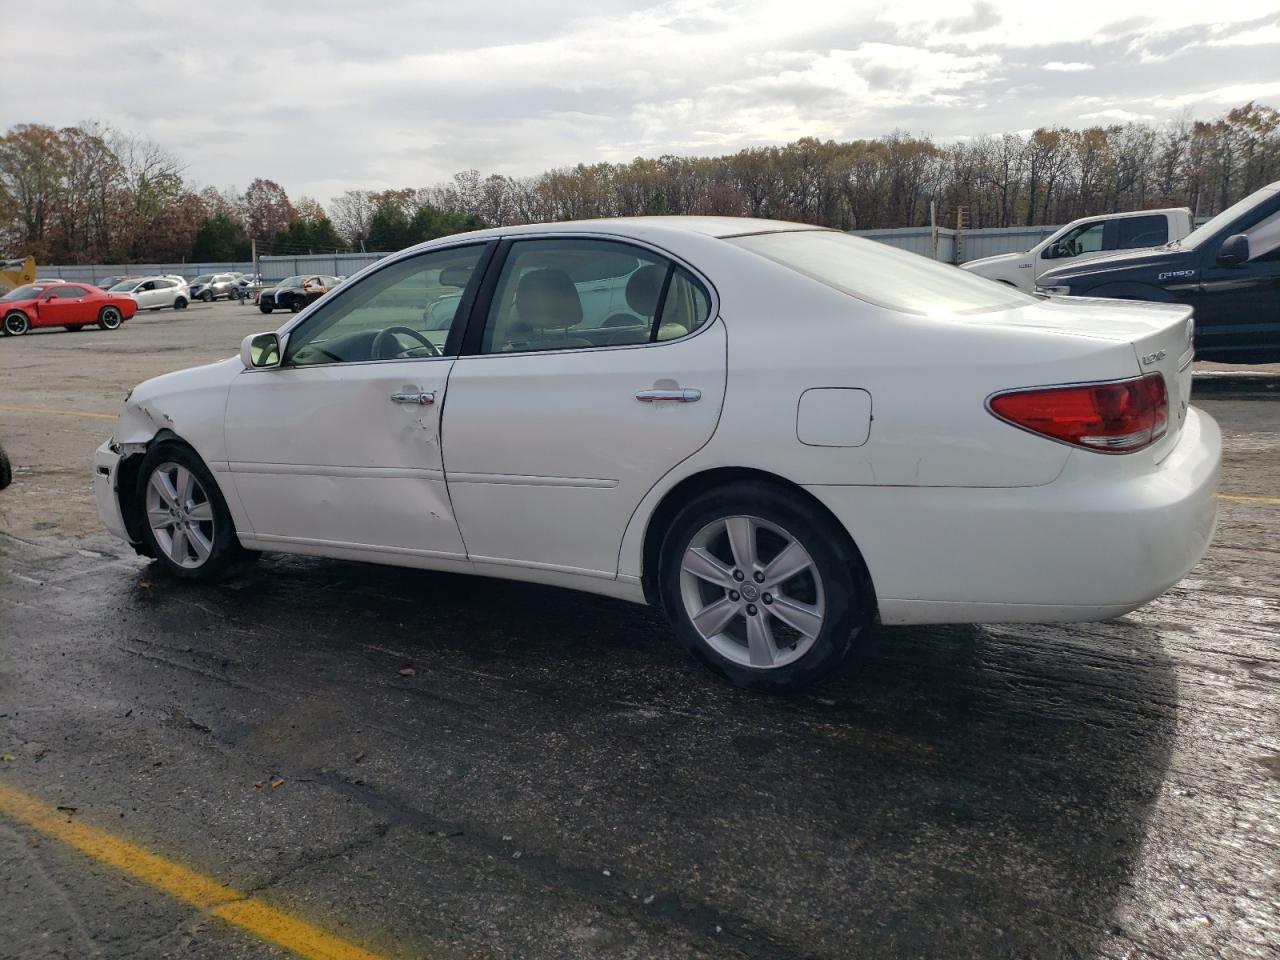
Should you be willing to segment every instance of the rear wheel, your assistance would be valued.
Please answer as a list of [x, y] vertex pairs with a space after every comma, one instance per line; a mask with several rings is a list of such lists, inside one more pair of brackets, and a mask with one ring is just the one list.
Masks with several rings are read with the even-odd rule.
[[0, 447], [0, 489], [4, 489], [10, 485], [12, 481], [12, 474], [11, 465], [6, 453]]
[[839, 666], [849, 653], [854, 638], [869, 623], [874, 604], [860, 556], [847, 537], [822, 511], [773, 484], [749, 481], [709, 491], [695, 498], [678, 513], [666, 536], [661, 554], [660, 579], [662, 601], [682, 645], [710, 668], [739, 686], [778, 691], [802, 688]]
[[295, 296], [290, 301], [289, 305], [291, 312], [298, 313], [305, 307], [305, 300], [299, 296]]
[[215, 579], [233, 562], [239, 552], [239, 546], [228, 509], [213, 477], [198, 456], [184, 444], [168, 443], [154, 447], [146, 456], [139, 470], [137, 496], [144, 516], [143, 539], [161, 566], [172, 575], [186, 579]]
[[189, 302], [183, 297], [179, 297], [174, 300], [173, 308], [176, 310], [182, 310], [186, 308]]
[[26, 334], [30, 329], [30, 321], [24, 312], [15, 310], [5, 315], [3, 323], [3, 334], [7, 336], [20, 336]]
[[106, 306], [100, 311], [97, 322], [100, 327], [104, 330], [115, 330], [122, 324], [122, 316], [119, 309], [113, 306]]
[[273, 311], [273, 307], [269, 305], [261, 304], [259, 306], [260, 311], [265, 314], [269, 314]]

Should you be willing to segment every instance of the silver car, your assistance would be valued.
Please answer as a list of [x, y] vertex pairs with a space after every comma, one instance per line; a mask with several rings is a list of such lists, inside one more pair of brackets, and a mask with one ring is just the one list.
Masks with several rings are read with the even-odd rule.
[[227, 273], [209, 274], [198, 276], [190, 282], [190, 298], [209, 302], [221, 298], [232, 298], [238, 287], [238, 275]]
[[191, 298], [191, 293], [185, 280], [176, 276], [151, 276], [124, 280], [110, 288], [110, 292], [130, 294], [137, 302], [139, 310], [147, 309], [154, 310], [170, 307], [177, 310], [185, 309]]

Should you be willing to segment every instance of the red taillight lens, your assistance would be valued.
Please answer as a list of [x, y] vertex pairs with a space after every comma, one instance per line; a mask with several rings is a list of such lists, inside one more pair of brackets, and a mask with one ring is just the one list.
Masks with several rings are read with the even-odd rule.
[[1168, 397], [1163, 375], [1156, 373], [1130, 380], [1095, 384], [1010, 391], [990, 398], [989, 407], [995, 415], [1017, 426], [1060, 441], [1103, 452], [1132, 452], [1152, 444], [1166, 433], [1168, 421]]

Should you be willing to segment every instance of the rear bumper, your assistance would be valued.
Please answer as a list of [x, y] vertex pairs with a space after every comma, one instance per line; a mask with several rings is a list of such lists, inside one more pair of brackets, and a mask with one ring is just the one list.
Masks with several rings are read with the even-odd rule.
[[1044, 486], [1024, 488], [807, 487], [845, 524], [864, 555], [876, 590], [882, 623], [892, 624], [959, 622], [1050, 622], [1109, 619], [1134, 609], [1162, 594], [1195, 566], [1210, 545], [1216, 521], [1221, 438], [1217, 423], [1193, 407], [1175, 447], [1159, 464], [1074, 451], [1058, 480]]
[[124, 540], [132, 542], [126, 529], [120, 506], [117, 489], [117, 481], [120, 457], [111, 447], [111, 441], [107, 441], [96, 450], [94, 458], [94, 493], [99, 516], [105, 528], [114, 535]]

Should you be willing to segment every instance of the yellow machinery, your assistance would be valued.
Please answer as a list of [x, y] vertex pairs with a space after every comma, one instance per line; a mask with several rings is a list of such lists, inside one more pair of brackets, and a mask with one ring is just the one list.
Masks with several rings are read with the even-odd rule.
[[28, 256], [25, 260], [14, 260], [0, 261], [0, 294], [6, 293], [15, 288], [35, 281], [37, 272], [36, 263], [33, 257]]

